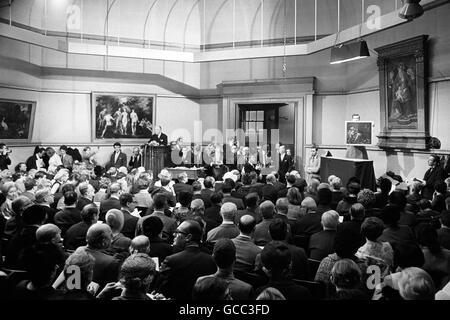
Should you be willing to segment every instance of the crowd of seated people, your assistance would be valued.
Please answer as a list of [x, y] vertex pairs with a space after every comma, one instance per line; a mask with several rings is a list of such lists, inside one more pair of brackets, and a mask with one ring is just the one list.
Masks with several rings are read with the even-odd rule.
[[141, 167], [134, 168], [120, 167], [104, 168], [81, 162], [69, 166], [57, 165], [54, 171], [43, 170], [45, 163], [39, 161], [45, 152], [39, 148], [28, 162], [37, 166], [29, 171], [21, 165], [16, 175], [4, 169], [0, 175], [0, 235], [0, 297], [30, 300], [212, 300], [254, 300], [258, 299], [303, 300], [419, 300], [450, 299], [450, 178], [436, 181], [431, 198], [421, 182], [415, 181], [408, 190], [397, 190], [387, 178], [379, 179], [376, 191], [361, 188], [361, 182], [356, 177], [341, 182], [338, 171], [326, 181], [319, 181], [315, 176], [308, 184], [296, 170], [289, 170], [282, 179], [276, 171], [263, 177], [254, 172], [228, 172], [220, 182], [209, 176], [190, 182], [184, 173], [173, 179], [166, 168], [156, 177]]

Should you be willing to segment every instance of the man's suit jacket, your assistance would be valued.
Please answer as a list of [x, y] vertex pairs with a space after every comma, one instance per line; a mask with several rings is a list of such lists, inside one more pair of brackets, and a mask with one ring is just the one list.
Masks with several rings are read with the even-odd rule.
[[309, 257], [312, 259], [321, 261], [325, 257], [334, 252], [334, 241], [336, 234], [336, 230], [324, 230], [314, 234], [310, 237], [309, 244]]
[[291, 170], [292, 170], [293, 166], [293, 161], [292, 157], [286, 154], [285, 154], [283, 159], [281, 159], [281, 155], [279, 155], [279, 171], [278, 169], [279, 177], [280, 181], [285, 181], [285, 174]]
[[149, 252], [150, 257], [158, 257], [159, 259], [159, 265], [163, 262], [165, 258], [173, 253], [173, 249], [172, 246], [158, 236], [150, 239], [150, 254]]
[[115, 153], [114, 151], [110, 157], [110, 160], [108, 168], [114, 167], [117, 168], [123, 167], [127, 167], [127, 157], [125, 153], [121, 152], [120, 152], [116, 162], [115, 159]]
[[426, 183], [422, 190], [422, 194], [423, 198], [430, 200], [432, 200], [433, 195], [434, 191], [434, 187], [435, 183], [439, 181], [443, 181], [447, 178], [447, 174], [441, 166], [437, 167], [428, 169], [425, 174], [423, 179]]
[[241, 271], [246, 272], [250, 272], [254, 270], [257, 255], [261, 253], [262, 250], [257, 245], [253, 243], [252, 239], [242, 235], [240, 235], [232, 240], [236, 248], [236, 258], [235, 269]]
[[210, 198], [214, 191], [207, 189], [202, 189], [201, 192], [201, 197], [204, 202], [205, 206], [205, 208], [207, 208], [211, 207], [212, 204]]
[[319, 232], [323, 229], [321, 223], [321, 218], [322, 214], [320, 213], [315, 212], [311, 212], [306, 215], [307, 216], [302, 217], [296, 225], [296, 234], [304, 234], [311, 235], [315, 233]]
[[88, 247], [85, 247], [85, 251], [93, 256], [95, 261], [94, 265], [93, 276], [92, 281], [98, 283], [102, 289], [108, 282], [117, 282], [119, 273], [120, 262], [112, 256], [107, 254], [102, 251], [96, 249], [92, 249]]
[[235, 224], [222, 224], [217, 227], [209, 231], [207, 235], [207, 241], [210, 242], [215, 242], [219, 240], [220, 239], [232, 239], [236, 237], [240, 234], [240, 232], [238, 228]]
[[61, 230], [61, 236], [64, 238], [66, 231], [73, 225], [79, 222], [81, 222], [81, 211], [76, 208], [66, 208], [62, 210], [58, 212], [57, 212], [54, 218], [56, 224]]
[[83, 210], [84, 206], [88, 205], [93, 203], [93, 201], [89, 199], [82, 196], [81, 195], [78, 199], [76, 207], [78, 209], [81, 211]]
[[71, 168], [73, 165], [73, 157], [70, 155], [66, 154], [66, 155], [63, 156], [65, 157], [61, 157], [62, 163], [65, 168]]
[[111, 198], [104, 200], [100, 202], [100, 207], [99, 220], [105, 221], [105, 217], [107, 212], [111, 209], [116, 209], [120, 210], [121, 208], [120, 202], [119, 199], [111, 197]]
[[291, 270], [293, 278], [296, 279], [307, 280], [308, 278], [308, 258], [304, 249], [296, 246], [295, 245], [287, 244], [286, 242], [286, 244], [288, 248], [291, 253], [292, 263], [292, 270]]
[[220, 214], [221, 205], [212, 205], [212, 206], [206, 209], [205, 212], [205, 218], [212, 220], [219, 224], [221, 224], [223, 220], [222, 216]]
[[64, 238], [64, 247], [69, 250], [74, 250], [81, 246], [85, 246], [86, 244], [86, 237], [87, 231], [89, 228], [91, 226], [82, 221], [70, 227], [67, 231]]
[[272, 240], [271, 236], [269, 232], [269, 227], [273, 219], [264, 219], [264, 220], [257, 224], [253, 235], [254, 243], [259, 246], [264, 246]]
[[136, 157], [134, 154], [130, 157], [129, 166], [131, 169], [136, 168], [138, 168], [142, 166], [142, 158], [141, 154], [138, 154]]
[[243, 202], [241, 199], [229, 196], [225, 196], [222, 201], [222, 203], [230, 202], [235, 204], [236, 205], [238, 210], [242, 210], [245, 209]]
[[37, 169], [36, 161], [37, 161], [36, 155], [32, 155], [34, 156], [30, 156], [26, 161], [27, 170], [36, 169]]
[[131, 239], [133, 239], [135, 236], [137, 222], [140, 219], [130, 214], [131, 213], [127, 210], [121, 210], [124, 216], [124, 224], [121, 233], [125, 236]]
[[188, 246], [182, 251], [167, 257], [162, 264], [160, 270], [160, 277], [158, 285], [157, 292], [161, 293], [167, 298], [171, 298], [177, 300], [192, 300], [192, 290], [195, 283], [199, 277], [212, 274], [216, 272], [217, 268], [212, 257], [208, 254], [204, 252], [197, 246]]
[[159, 137], [155, 134], [152, 135], [149, 142], [154, 141], [158, 142], [160, 146], [167, 146], [168, 144], [168, 138], [166, 134], [162, 133], [161, 133]]
[[188, 184], [184, 183], [177, 183], [173, 185], [173, 188], [176, 194], [178, 201], [179, 194], [183, 191], [191, 193], [193, 192], [192, 190], [192, 186]]
[[262, 190], [262, 200], [264, 201], [268, 200], [274, 203], [275, 205], [277, 198], [277, 190], [274, 185], [268, 184], [267, 184], [263, 186], [261, 192]]

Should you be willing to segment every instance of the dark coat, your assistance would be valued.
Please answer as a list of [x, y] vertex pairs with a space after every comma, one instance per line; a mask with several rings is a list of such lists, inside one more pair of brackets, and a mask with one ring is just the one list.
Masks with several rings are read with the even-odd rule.
[[127, 167], [127, 157], [125, 153], [121, 152], [120, 152], [116, 162], [115, 159], [115, 152], [113, 152], [110, 157], [110, 162], [109, 160], [108, 168], [114, 167], [117, 168], [123, 167]]
[[100, 206], [99, 220], [105, 221], [105, 217], [107, 212], [111, 209], [116, 209], [120, 210], [121, 208], [120, 202], [119, 199], [115, 198], [111, 198], [101, 201]]

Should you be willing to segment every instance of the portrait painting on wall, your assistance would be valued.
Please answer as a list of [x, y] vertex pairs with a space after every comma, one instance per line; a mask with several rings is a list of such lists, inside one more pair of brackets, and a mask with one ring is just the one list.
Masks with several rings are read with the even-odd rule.
[[367, 121], [345, 121], [345, 139], [347, 145], [359, 146], [372, 145], [372, 132], [373, 122]]
[[425, 150], [429, 148], [430, 139], [428, 119], [428, 85], [427, 81], [428, 73], [428, 35], [422, 35], [374, 49], [378, 55], [377, 63], [379, 70], [380, 104], [380, 131], [377, 135], [379, 148], [396, 148]]
[[6, 100], [0, 99], [0, 141], [4, 142], [21, 141], [31, 141], [32, 132], [36, 102], [16, 100]]
[[417, 106], [416, 75], [416, 68], [414, 56], [410, 55], [409, 56], [401, 57], [388, 61], [387, 66], [388, 70], [387, 89], [388, 117], [388, 125], [389, 129], [393, 129], [397, 128], [402, 129], [404, 128], [417, 129], [417, 116], [418, 110]]
[[152, 136], [155, 113], [155, 95], [98, 93], [92, 93], [92, 114], [93, 140], [121, 139], [128, 139], [132, 140], [139, 139], [148, 139]]

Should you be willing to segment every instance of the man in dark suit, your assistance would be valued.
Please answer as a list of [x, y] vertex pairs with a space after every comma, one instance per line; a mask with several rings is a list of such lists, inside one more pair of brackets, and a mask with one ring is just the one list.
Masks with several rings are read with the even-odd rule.
[[168, 138], [166, 134], [162, 133], [162, 127], [158, 125], [154, 127], [154, 133], [151, 137], [149, 143], [154, 142], [155, 142], [160, 146], [167, 146], [168, 144]]
[[275, 204], [277, 199], [277, 192], [278, 192], [274, 185], [274, 184], [276, 180], [275, 176], [273, 174], [269, 174], [266, 178], [266, 185], [263, 186], [261, 190], [262, 194], [262, 200], [268, 200]]
[[440, 159], [438, 155], [429, 156], [428, 163], [430, 167], [426, 172], [423, 179], [425, 183], [425, 185], [422, 190], [422, 195], [424, 199], [432, 200], [434, 191], [435, 191], [434, 187], [436, 182], [443, 181], [447, 178], [447, 174], [444, 170], [440, 163]]
[[240, 233], [237, 237], [232, 240], [236, 248], [236, 262], [235, 269], [244, 272], [252, 272], [255, 268], [256, 259], [257, 255], [262, 251], [253, 241], [253, 235], [255, 228], [256, 224], [256, 220], [252, 216], [248, 215], [244, 215], [239, 222], [239, 227]]
[[278, 241], [272, 241], [264, 247], [261, 256], [262, 265], [269, 271], [270, 278], [268, 284], [257, 289], [254, 296], [257, 296], [267, 288], [272, 287], [280, 291], [286, 300], [308, 300], [312, 299], [309, 290], [302, 286], [298, 285], [288, 277], [287, 278], [288, 271], [292, 261], [292, 254], [288, 247], [285, 243]]
[[56, 214], [54, 219], [56, 224], [61, 230], [61, 234], [64, 239], [67, 230], [73, 225], [81, 221], [81, 211], [76, 208], [77, 196], [76, 192], [72, 191], [69, 191], [64, 194], [64, 205], [65, 205], [64, 209], [60, 211]]
[[107, 283], [118, 281], [120, 262], [112, 256], [105, 253], [108, 248], [110, 247], [112, 239], [112, 232], [110, 227], [106, 224], [93, 224], [88, 230], [86, 235], [87, 245], [84, 249], [85, 251], [93, 256], [95, 261], [94, 266], [92, 281], [98, 283], [102, 289]]
[[269, 233], [269, 227], [274, 218], [273, 219], [275, 208], [274, 204], [271, 201], [267, 200], [260, 204], [260, 212], [263, 218], [263, 220], [255, 226], [255, 231], [253, 237], [255, 244], [259, 246], [264, 246], [272, 240], [272, 239]]
[[286, 154], [285, 146], [281, 145], [279, 149], [279, 171], [278, 169], [279, 176], [279, 180], [284, 183], [285, 181], [285, 175], [292, 170], [294, 165], [293, 160], [291, 156]]
[[231, 297], [235, 300], [249, 300], [253, 298], [253, 289], [251, 285], [247, 283], [235, 278], [233, 271], [236, 258], [236, 249], [233, 243], [230, 239], [221, 239], [216, 242], [213, 251], [213, 258], [219, 270], [214, 274], [198, 278], [197, 282], [198, 282], [205, 278], [219, 278], [227, 281]]
[[121, 209], [120, 200], [119, 200], [121, 192], [121, 187], [118, 183], [114, 183], [110, 185], [110, 196], [107, 200], [102, 200], [100, 204], [100, 214], [99, 219], [103, 221], [105, 221], [105, 216], [107, 212], [111, 209], [116, 209], [120, 210]]
[[205, 207], [208, 208], [211, 206], [211, 198], [210, 200], [211, 195], [215, 192], [214, 186], [215, 184], [215, 180], [213, 177], [209, 176], [204, 179], [204, 186], [205, 188], [201, 190], [201, 197], [205, 204]]
[[339, 223], [339, 215], [335, 210], [331, 210], [322, 214], [321, 222], [324, 230], [314, 234], [310, 237], [309, 244], [309, 257], [312, 259], [321, 261], [325, 257], [334, 252], [334, 241], [336, 234], [337, 227]]
[[6, 170], [11, 163], [11, 159], [9, 157], [10, 151], [4, 143], [0, 143], [0, 170]]
[[68, 148], [67, 146], [63, 145], [60, 147], [60, 151], [62, 164], [65, 168], [70, 169], [72, 168], [73, 164], [73, 158], [71, 155], [67, 154]]
[[288, 224], [284, 221], [280, 219], [274, 219], [269, 226], [269, 233], [271, 238], [275, 241], [279, 241], [285, 244], [288, 248], [291, 253], [292, 261], [291, 271], [293, 279], [307, 280], [308, 274], [308, 258], [303, 248], [298, 247], [294, 245], [288, 244], [287, 240], [288, 234]]
[[128, 193], [121, 194], [119, 199], [121, 207], [122, 212], [124, 217], [124, 223], [121, 232], [125, 237], [132, 239], [135, 237], [136, 227], [137, 223], [139, 219], [138, 217], [132, 215], [131, 212], [133, 212], [135, 208], [135, 202], [132, 195]]
[[183, 172], [179, 174], [178, 175], [178, 183], [174, 184], [173, 187], [178, 200], [179, 193], [183, 191], [191, 193], [193, 193], [192, 186], [187, 183], [188, 181], [188, 177], [186, 173], [187, 172]]
[[256, 224], [260, 223], [262, 220], [262, 216], [260, 212], [258, 204], [260, 199], [257, 193], [253, 192], [248, 194], [244, 198], [246, 209], [242, 210], [240, 210], [237, 212], [235, 220], [237, 224], [242, 216], [246, 215], [250, 215], [255, 218], [256, 222]]
[[144, 220], [142, 226], [143, 234], [149, 238], [150, 244], [150, 251], [149, 255], [152, 257], [157, 257], [159, 260], [159, 265], [163, 262], [167, 256], [171, 255], [173, 252], [172, 246], [162, 239], [160, 236], [162, 232], [164, 225], [160, 218], [155, 216], [151, 216]]
[[86, 245], [86, 236], [87, 232], [91, 225], [97, 223], [99, 215], [98, 207], [94, 204], [90, 204], [85, 206], [81, 212], [81, 217], [82, 221], [70, 227], [67, 231], [64, 238], [64, 247], [69, 250], [76, 250], [78, 247]]
[[54, 217], [58, 210], [51, 207], [51, 206], [54, 202], [54, 195], [52, 194], [51, 193], [49, 189], [41, 189], [36, 192], [35, 197], [35, 203], [38, 205], [43, 207], [46, 212], [47, 217], [46, 222], [49, 223], [55, 223], [54, 221]]
[[231, 202], [235, 204], [238, 210], [242, 210], [245, 208], [244, 205], [243, 201], [241, 199], [234, 197], [231, 196], [232, 187], [230, 184], [226, 183], [225, 182], [222, 186], [222, 188], [223, 198], [222, 203]]
[[344, 221], [338, 225], [338, 231], [347, 230], [345, 231], [353, 233], [359, 236], [360, 240], [359, 243], [362, 247], [366, 241], [365, 237], [362, 236], [361, 231], [361, 226], [365, 218], [365, 211], [363, 205], [359, 203], [354, 203], [350, 209], [350, 215], [351, 217], [349, 221]]
[[84, 182], [79, 185], [80, 198], [79, 196], [77, 203], [76, 208], [81, 211], [86, 205], [94, 203], [93, 202], [93, 198], [95, 194], [95, 190], [94, 187], [87, 182]]
[[195, 283], [199, 277], [215, 273], [217, 268], [212, 257], [200, 249], [200, 243], [202, 236], [202, 228], [198, 222], [191, 220], [186, 220], [179, 225], [175, 232], [176, 236], [174, 240], [174, 246], [182, 250], [182, 251], [167, 257], [162, 264], [160, 270], [160, 279], [158, 279], [157, 292], [161, 293], [167, 298], [171, 298], [177, 300], [190, 300], [192, 296], [192, 290]]
[[135, 168], [139, 168], [139, 167], [143, 166], [142, 157], [139, 147], [134, 147], [133, 149], [133, 153], [130, 158], [129, 164], [129, 169], [131, 170]]
[[110, 161], [108, 165], [108, 169], [112, 167], [118, 168], [123, 167], [127, 167], [127, 158], [126, 154], [121, 151], [121, 145], [119, 142], [115, 142], [113, 146], [114, 146], [114, 152], [110, 157]]
[[18, 269], [23, 270], [25, 267], [19, 257], [23, 250], [32, 246], [37, 242], [36, 236], [36, 232], [39, 227], [44, 224], [46, 217], [46, 212], [42, 206], [34, 205], [27, 208], [22, 214], [22, 219], [23, 225], [20, 231], [14, 235], [8, 243], [8, 245], [5, 251], [5, 266], [12, 269]]
[[210, 199], [211, 203], [211, 207], [205, 209], [205, 218], [212, 220], [219, 224], [221, 224], [223, 220], [223, 219], [220, 213], [222, 203], [223, 195], [219, 193], [214, 192], [211, 196]]

